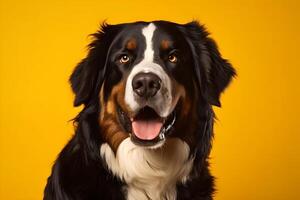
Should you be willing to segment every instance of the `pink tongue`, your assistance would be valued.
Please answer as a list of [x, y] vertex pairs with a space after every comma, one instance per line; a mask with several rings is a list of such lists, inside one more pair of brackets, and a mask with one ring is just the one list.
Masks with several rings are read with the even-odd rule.
[[140, 139], [145, 140], [151, 140], [158, 136], [163, 125], [163, 123], [159, 121], [151, 120], [137, 120], [132, 122], [132, 126], [134, 134]]

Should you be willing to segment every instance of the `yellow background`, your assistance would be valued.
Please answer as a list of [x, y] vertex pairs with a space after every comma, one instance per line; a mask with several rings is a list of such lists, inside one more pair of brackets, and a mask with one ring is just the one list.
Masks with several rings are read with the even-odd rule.
[[300, 66], [299, 43], [300, 33], [299, 29], [300, 15], [299, 3], [295, 1], [268, 1], [264, 0], [242, 1], [172, 1], [168, 0], [150, 1], [103, 1], [73, 0], [66, 1], [0, 0], [0, 200], [35, 200], [42, 199], [42, 193], [53, 162], [59, 152], [73, 133], [72, 123], [67, 122], [76, 115], [81, 108], [72, 108], [73, 98], [68, 82], [68, 78], [74, 66], [86, 53], [86, 46], [89, 41], [87, 35], [94, 32], [101, 21], [107, 19], [109, 23], [162, 19], [184, 23], [197, 18], [207, 26], [212, 35], [217, 41], [224, 57], [229, 58], [238, 71], [238, 76], [231, 85], [222, 98], [223, 108], [215, 108], [219, 119], [216, 123], [216, 135], [211, 160], [213, 174], [217, 177], [216, 181], [217, 187], [216, 200], [273, 200], [300, 199], [300, 169], [299, 92]]

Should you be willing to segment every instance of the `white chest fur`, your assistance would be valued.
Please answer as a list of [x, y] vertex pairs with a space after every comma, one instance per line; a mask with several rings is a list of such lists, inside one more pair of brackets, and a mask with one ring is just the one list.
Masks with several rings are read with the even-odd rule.
[[130, 138], [126, 138], [119, 146], [116, 155], [114, 153], [107, 143], [101, 145], [100, 150], [101, 155], [107, 164], [112, 173], [120, 178], [127, 183], [126, 193], [128, 200], [141, 200], [148, 199], [157, 200], [164, 199], [171, 200], [176, 199], [176, 183], [186, 181], [193, 165], [193, 158], [189, 159], [189, 146], [181, 140], [177, 138], [169, 138], [162, 147], [155, 149], [151, 149], [138, 146], [131, 142]]

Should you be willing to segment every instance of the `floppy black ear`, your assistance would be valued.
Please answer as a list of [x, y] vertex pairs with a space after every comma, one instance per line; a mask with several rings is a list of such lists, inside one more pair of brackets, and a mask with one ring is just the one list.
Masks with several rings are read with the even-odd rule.
[[195, 72], [197, 76], [198, 82], [204, 97], [211, 105], [221, 106], [220, 100], [220, 95], [228, 85], [233, 77], [237, 74], [231, 64], [225, 59], [223, 59], [219, 51], [215, 41], [208, 36], [209, 34], [206, 30], [204, 26], [199, 24], [196, 20], [185, 25], [188, 30], [188, 36], [190, 37], [193, 47], [192, 51], [196, 54], [195, 57], [196, 61], [195, 66]]
[[94, 82], [96, 78], [96, 74], [94, 72], [94, 74], [91, 72], [95, 71], [89, 63], [88, 65], [88, 60], [89, 59], [85, 58], [76, 66], [70, 78], [70, 81], [72, 89], [75, 94], [74, 106], [78, 106], [84, 103], [87, 103], [88, 99], [90, 96], [93, 89], [93, 82]]
[[86, 58], [85, 58], [77, 65], [69, 79], [72, 89], [75, 94], [74, 106], [78, 106], [82, 104], [86, 105], [94, 98], [92, 97], [97, 97], [97, 93], [98, 93], [104, 80], [106, 69], [106, 61], [110, 46], [120, 28], [118, 25], [109, 25], [104, 23], [96, 33], [91, 35], [93, 37], [93, 41], [89, 45], [89, 51]]
[[236, 73], [234, 69], [230, 63], [225, 59], [223, 59], [214, 40], [210, 38], [206, 38], [202, 54], [202, 62], [207, 71], [207, 88], [206, 88], [204, 96], [206, 97], [208, 102], [213, 105], [220, 106], [221, 106], [220, 100], [220, 95], [228, 85], [231, 81], [232, 77], [236, 75]]

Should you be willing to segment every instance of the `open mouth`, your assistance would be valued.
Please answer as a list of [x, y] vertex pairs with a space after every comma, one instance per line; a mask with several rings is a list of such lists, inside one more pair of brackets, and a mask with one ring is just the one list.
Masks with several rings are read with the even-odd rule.
[[136, 144], [143, 146], [152, 146], [164, 141], [167, 135], [169, 135], [176, 120], [176, 114], [175, 109], [167, 118], [160, 117], [154, 109], [148, 106], [145, 106], [139, 110], [135, 116], [130, 119], [123, 110], [119, 107], [118, 111], [119, 119], [123, 127], [129, 134], [132, 141]]

